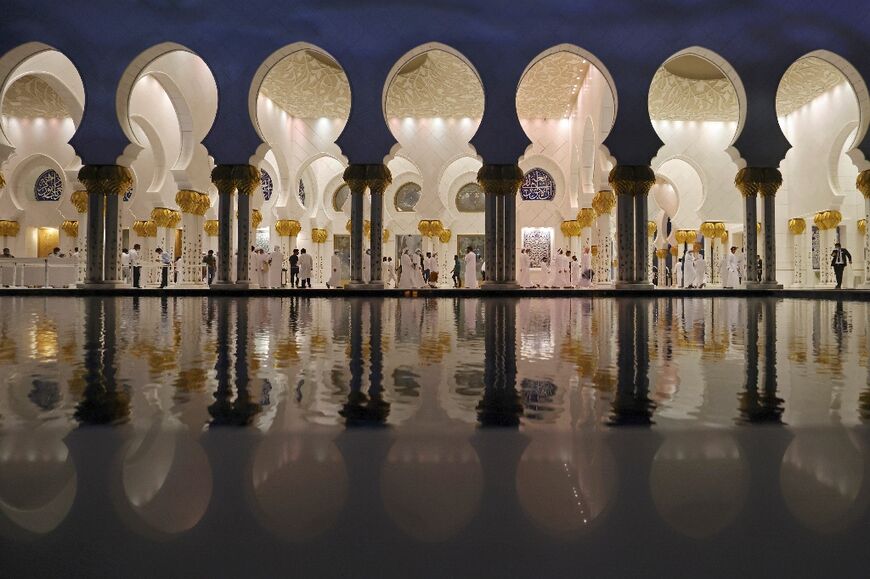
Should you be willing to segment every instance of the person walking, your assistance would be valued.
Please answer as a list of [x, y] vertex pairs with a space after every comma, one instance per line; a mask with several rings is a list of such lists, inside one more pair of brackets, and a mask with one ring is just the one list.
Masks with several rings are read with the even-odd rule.
[[216, 269], [216, 258], [213, 250], [209, 250], [202, 260], [206, 267], [206, 274], [207, 284], [210, 286], [212, 283], [215, 275]]
[[842, 248], [840, 243], [835, 243], [835, 247], [831, 254], [831, 265], [834, 269], [836, 280], [836, 289], [841, 289], [843, 278], [843, 273], [847, 264], [852, 265], [852, 257], [848, 250]]
[[299, 283], [299, 275], [300, 271], [299, 262], [299, 249], [294, 248], [292, 253], [289, 257], [290, 273], [290, 283], [293, 288], [297, 287]]
[[132, 274], [132, 286], [135, 288], [140, 288], [141, 270], [141, 260], [140, 256], [141, 246], [137, 242], [129, 252], [129, 262]]

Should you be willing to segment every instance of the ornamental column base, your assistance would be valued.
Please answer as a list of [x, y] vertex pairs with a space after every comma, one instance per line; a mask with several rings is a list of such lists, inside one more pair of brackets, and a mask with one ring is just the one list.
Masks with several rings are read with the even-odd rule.
[[613, 285], [614, 289], [633, 290], [652, 290], [655, 286], [651, 282], [645, 281], [636, 282], [622, 281], [616, 281]]
[[784, 286], [775, 281], [769, 282], [771, 281], [751, 282], [747, 281], [744, 286], [744, 289], [759, 290], [757, 289], [768, 290], [772, 290], [783, 289]]
[[480, 289], [489, 291], [514, 290], [522, 289], [520, 285], [515, 281], [506, 281], [502, 282], [498, 281], [482, 281], [480, 284]]
[[[371, 282], [363, 284], [360, 286], [366, 289], [373, 290], [381, 290], [385, 289], [385, 285], [383, 281], [379, 281], [375, 282]], [[420, 289], [425, 289], [424, 287]]]

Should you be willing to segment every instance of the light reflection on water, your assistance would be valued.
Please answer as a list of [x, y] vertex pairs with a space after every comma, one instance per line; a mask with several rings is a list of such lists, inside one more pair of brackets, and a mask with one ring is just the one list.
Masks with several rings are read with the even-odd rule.
[[312, 424], [384, 424], [399, 427], [419, 413], [427, 395], [448, 418], [473, 425], [488, 417], [530, 427], [569, 428], [583, 422], [651, 424], [658, 428], [686, 425], [731, 426], [736, 422], [782, 421], [790, 425], [859, 424], [867, 413], [867, 304], [835, 302], [662, 299], [652, 300], [528, 299], [507, 301], [430, 299], [368, 301], [284, 298], [243, 301], [195, 298], [114, 300], [9, 298], [0, 316], [0, 363], [7, 375], [0, 398], [0, 425], [8, 429], [23, 421], [75, 420], [85, 423], [135, 422], [156, 413], [167, 414], [191, 427], [250, 424], [267, 430], [276, 419], [275, 409], [283, 403], [295, 408], [295, 419]]
[[[480, 561], [478, 576], [539, 572], [539, 568], [513, 551], [532, 548], [561, 577], [582, 562], [615, 575], [631, 574], [630, 561], [613, 560], [608, 545], [656, 535], [648, 554], [671, 550], [679, 556], [648, 563], [650, 574], [680, 571], [675, 561], [709, 573], [749, 574], [849, 570], [863, 556], [867, 525], [870, 389], [868, 385], [868, 304], [859, 302], [720, 299], [304, 299], [138, 298], [126, 299], [6, 298], [0, 318], [0, 539], [0, 560], [13, 565], [3, 576], [31, 575], [28, 557], [44, 556], [43, 539], [55, 545], [43, 572], [62, 570], [65, 556], [83, 550], [151, 557], [153, 567], [134, 568], [128, 575], [180, 574], [188, 550], [233, 541], [257, 553], [265, 576], [281, 570], [289, 552], [302, 575], [446, 576], [470, 560]], [[244, 574], [228, 553], [216, 553], [198, 569], [224, 577]], [[749, 547], [792, 554], [765, 565], [721, 554]], [[820, 537], [836, 537], [838, 548], [825, 558], [815, 551]], [[493, 543], [508, 546], [501, 559], [482, 555]], [[373, 567], [349, 572], [347, 561], [368, 558]], [[93, 576], [106, 573], [97, 560], [83, 564]], [[360, 539], [361, 526], [378, 539]], [[337, 557], [333, 545], [347, 545]]]

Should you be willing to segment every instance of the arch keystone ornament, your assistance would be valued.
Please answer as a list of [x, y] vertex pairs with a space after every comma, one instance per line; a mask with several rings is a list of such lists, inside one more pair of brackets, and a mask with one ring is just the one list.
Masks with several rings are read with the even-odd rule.
[[[870, 170], [864, 170], [858, 174], [856, 181], [856, 187], [862, 194], [864, 198], [864, 222], [866, 231], [866, 224], [870, 219]], [[864, 280], [863, 285], [864, 289], [870, 289], [870, 236], [865, 233], [863, 241], [864, 247], [863, 257], [864, 267]]]
[[[770, 167], [746, 167], [739, 170], [735, 178], [735, 186], [743, 196], [745, 204], [744, 214], [744, 243], [747, 277], [746, 287], [758, 287], [774, 289], [783, 287], [776, 282], [775, 212], [775, 195], [782, 184], [782, 176], [778, 169]], [[764, 271], [761, 283], [749, 280], [758, 280], [757, 256], [757, 226], [758, 222], [756, 201], [758, 196], [762, 196], [764, 225], [763, 230], [763, 247], [764, 251], [763, 266]]]
[[482, 289], [519, 289], [516, 279], [516, 196], [524, 180], [523, 170], [517, 165], [484, 164], [478, 171], [477, 181], [485, 193], [485, 237], [484, 260], [486, 265], [487, 279], [482, 285]]
[[631, 289], [647, 289], [653, 287], [649, 280], [648, 257], [648, 237], [646, 233], [648, 218], [648, 194], [656, 179], [652, 167], [641, 165], [617, 165], [610, 172], [608, 181], [616, 194], [617, 202], [617, 250], [618, 276], [616, 287]]
[[120, 246], [121, 230], [120, 199], [133, 183], [132, 171], [127, 167], [116, 165], [85, 165], [79, 170], [78, 181], [82, 183], [87, 191], [87, 262], [83, 285], [90, 287], [113, 287], [121, 284], [121, 250]]

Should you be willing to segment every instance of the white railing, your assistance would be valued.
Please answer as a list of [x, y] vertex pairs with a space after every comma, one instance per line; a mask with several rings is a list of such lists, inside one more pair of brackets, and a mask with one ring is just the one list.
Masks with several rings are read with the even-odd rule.
[[0, 259], [0, 285], [7, 287], [68, 287], [76, 284], [78, 264], [76, 259], [52, 258], [10, 258], [8, 259]]

